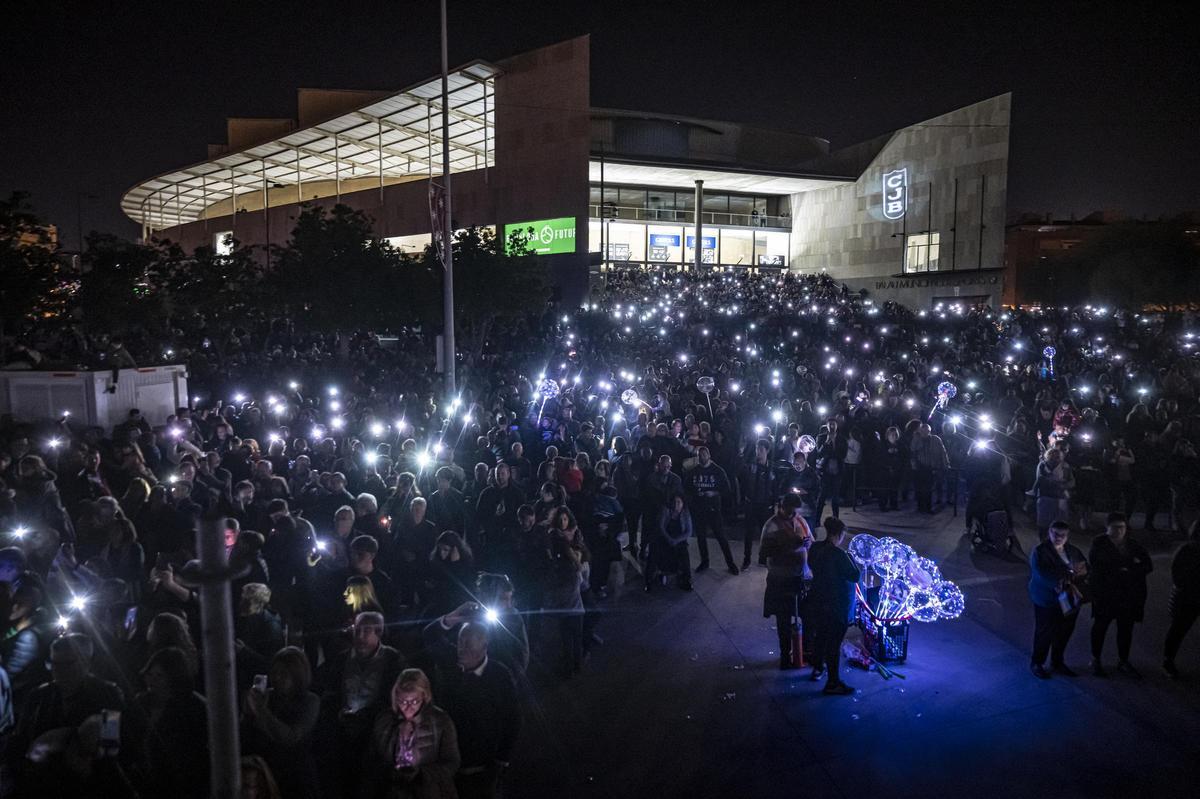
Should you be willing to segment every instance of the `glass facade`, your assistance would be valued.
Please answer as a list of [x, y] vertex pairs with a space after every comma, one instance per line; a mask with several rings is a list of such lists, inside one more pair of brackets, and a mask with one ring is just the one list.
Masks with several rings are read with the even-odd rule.
[[[694, 226], [677, 224], [671, 225], [591, 219], [589, 223], [589, 250], [599, 255], [603, 240], [606, 244], [608, 253], [607, 260], [614, 263], [636, 263], [690, 265], [694, 263]], [[791, 233], [783, 231], [765, 231], [748, 228], [703, 225], [701, 251], [702, 263], [726, 266], [754, 267], [763, 266], [787, 268]]]

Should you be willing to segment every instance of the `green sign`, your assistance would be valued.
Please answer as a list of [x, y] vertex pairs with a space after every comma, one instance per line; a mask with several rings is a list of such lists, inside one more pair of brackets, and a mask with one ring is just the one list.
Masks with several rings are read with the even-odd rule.
[[576, 228], [574, 216], [516, 223], [504, 225], [504, 238], [506, 249], [511, 235], [515, 232], [526, 239], [526, 248], [530, 253], [539, 255], [560, 254], [573, 254], [576, 250], [575, 234]]

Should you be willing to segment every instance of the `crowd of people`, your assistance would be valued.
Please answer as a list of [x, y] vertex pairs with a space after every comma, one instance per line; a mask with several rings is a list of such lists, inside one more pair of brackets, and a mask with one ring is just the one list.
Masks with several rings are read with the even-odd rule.
[[[661, 273], [613, 271], [579, 309], [549, 305], [494, 322], [458, 366], [460, 392], [443, 397], [428, 332], [322, 334], [305, 330], [302, 320], [255, 320], [212, 342], [210, 320], [190, 318], [159, 336], [90, 339], [76, 332], [33, 333], [17, 351], [32, 366], [85, 362], [115, 367], [183, 359], [188, 364], [193, 400], [154, 426], [135, 409], [114, 429], [5, 419], [0, 464], [0, 614], [9, 621], [0, 644], [0, 732], [5, 752], [1, 790], [71, 794], [77, 786], [103, 784], [115, 795], [206, 795], [208, 778], [195, 531], [222, 536], [232, 568], [244, 786], [251, 796], [495, 796], [521, 728], [521, 701], [539, 680], [575, 680], [601, 638], [617, 564], [633, 566], [645, 592], [687, 591], [710, 564], [712, 539], [731, 577], [765, 568], [764, 615], [776, 617], [782, 668], [793, 668], [792, 620], [804, 617], [804, 645], [827, 694], [849, 693], [838, 664], [859, 570], [847, 553], [843, 506], [937, 514], [963, 501], [965, 522], [987, 541], [990, 527], [1027, 512], [1045, 540], [1031, 554], [1037, 623], [1033, 671], [1071, 673], [1061, 658], [1081, 602], [1094, 601], [1093, 653], [1097, 675], [1106, 631], [1115, 620], [1121, 671], [1137, 673], [1128, 657], [1132, 624], [1141, 618], [1149, 560], [1129, 526], [1193, 533], [1176, 558], [1166, 670], [1200, 609], [1200, 549], [1194, 524], [1200, 493], [1200, 370], [1192, 317], [1095, 307], [1000, 310], [945, 302], [923, 310], [872, 301], [825, 276]], [[1067, 542], [1071, 531], [1099, 534], [1088, 558]]]

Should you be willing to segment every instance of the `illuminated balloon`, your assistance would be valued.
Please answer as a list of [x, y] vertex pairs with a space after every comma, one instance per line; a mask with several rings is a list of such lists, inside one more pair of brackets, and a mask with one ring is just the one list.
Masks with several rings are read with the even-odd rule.
[[965, 611], [965, 598], [960, 588], [951, 582], [941, 581], [933, 589], [940, 606], [939, 618], [952, 619], [959, 617]]
[[623, 391], [621, 395], [621, 401], [627, 405], [636, 405], [639, 401], [639, 397], [637, 392], [634, 388], [630, 388]]
[[942, 580], [939, 568], [932, 560], [918, 555], [909, 562], [907, 571], [908, 580], [915, 586], [929, 589]]
[[847, 550], [851, 556], [861, 568], [865, 569], [870, 567], [874, 560], [875, 554], [880, 542], [876, 537], [866, 533], [861, 533], [854, 536], [848, 544]]
[[807, 455], [817, 448], [817, 441], [810, 435], [805, 434], [800, 437], [798, 441], [798, 449], [807, 456]]
[[702, 376], [697, 381], [696, 385], [697, 389], [707, 395], [713, 391], [715, 387], [715, 382], [713, 378], [709, 376]]
[[956, 396], [957, 388], [955, 384], [949, 381], [942, 381], [937, 387], [937, 392], [939, 398], [944, 397], [947, 399], [952, 399]]
[[1056, 355], [1056, 349], [1052, 346], [1046, 346], [1043, 351], [1043, 356], [1048, 359], [1053, 359]]
[[551, 399], [557, 397], [560, 392], [560, 387], [557, 381], [551, 378], [544, 378], [539, 384], [538, 390], [544, 399]]
[[930, 623], [939, 619], [941, 614], [941, 606], [935, 594], [930, 590], [923, 588], [913, 588], [908, 597], [907, 610], [915, 620], [925, 623]]
[[806, 374], [808, 370], [807, 366], [803, 365], [797, 365], [796, 370], [797, 374], [802, 376]]
[[915, 552], [909, 546], [890, 537], [886, 537], [880, 540], [880, 544], [876, 551], [873, 567], [878, 574], [888, 580], [904, 577], [907, 573], [909, 563], [915, 556]]

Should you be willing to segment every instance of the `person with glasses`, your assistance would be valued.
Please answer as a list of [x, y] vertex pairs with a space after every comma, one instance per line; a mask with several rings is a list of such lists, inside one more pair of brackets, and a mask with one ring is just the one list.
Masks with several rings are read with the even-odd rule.
[[455, 725], [448, 714], [434, 703], [429, 679], [421, 669], [405, 669], [392, 686], [390, 706], [378, 713], [372, 731], [372, 744], [361, 796], [394, 799], [437, 799], [456, 796], [454, 778], [461, 762]]

